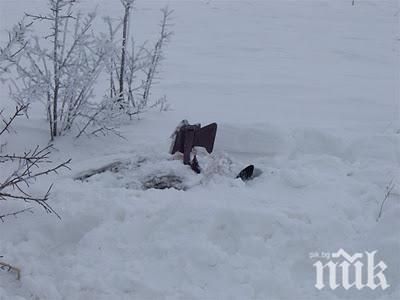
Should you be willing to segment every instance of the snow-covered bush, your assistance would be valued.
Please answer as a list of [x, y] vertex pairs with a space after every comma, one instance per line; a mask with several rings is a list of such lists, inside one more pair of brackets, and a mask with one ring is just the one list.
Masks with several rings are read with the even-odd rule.
[[[97, 32], [93, 26], [97, 13], [82, 14], [75, 9], [76, 0], [49, 0], [48, 11], [44, 14], [25, 14], [24, 20], [10, 32], [9, 44], [0, 49], [0, 59], [6, 63], [1, 79], [9, 83], [12, 98], [21, 105], [37, 100], [44, 104], [51, 140], [77, 126], [79, 137], [83, 133], [116, 132], [107, 117], [111, 114], [113, 123], [121, 119], [128, 119], [153, 107], [166, 108], [166, 98], [164, 97], [149, 105], [149, 97], [151, 88], [154, 83], [162, 57], [162, 49], [171, 34], [168, 23], [171, 11], [167, 9], [162, 10], [163, 15], [160, 27], [160, 34], [152, 50], [143, 46], [136, 48], [133, 37], [129, 43], [129, 19], [133, 6], [133, 0], [122, 0], [124, 11], [123, 20], [118, 23], [113, 22], [110, 17], [105, 18], [108, 29], [108, 34]], [[93, 90], [102, 71], [108, 74], [110, 79], [109, 91], [102, 101], [94, 101]], [[41, 23], [49, 24], [49, 30], [45, 36], [36, 36], [35, 31]], [[122, 27], [122, 37], [121, 44], [118, 37]]]
[[[29, 103], [35, 100], [43, 102], [46, 108], [47, 118], [49, 125], [51, 139], [70, 129], [92, 96], [94, 84], [104, 65], [103, 62], [108, 54], [107, 41], [101, 40], [92, 32], [91, 28], [96, 15], [92, 13], [85, 15], [74, 11], [75, 0], [50, 0], [47, 13], [43, 15], [37, 15], [27, 14], [23, 23], [29, 24], [29, 30], [25, 25], [21, 29], [24, 37], [16, 42], [23, 47], [19, 56], [6, 56], [5, 58], [11, 66], [15, 67], [16, 76], [9, 79], [13, 84], [13, 95], [19, 103]], [[45, 37], [38, 37], [33, 30], [38, 21], [49, 23], [50, 30]]]
[[[122, 24], [122, 40], [120, 46], [115, 46], [109, 61], [107, 68], [109, 75], [109, 98], [118, 104], [118, 108], [125, 110], [129, 116], [138, 114], [149, 108], [158, 107], [162, 110], [167, 109], [165, 96], [149, 105], [149, 98], [151, 89], [155, 82], [159, 69], [160, 64], [163, 59], [163, 48], [169, 40], [172, 33], [170, 29], [170, 19], [173, 11], [166, 8], [161, 9], [162, 17], [159, 25], [160, 27], [159, 35], [153, 47], [154, 48], [147, 48], [145, 43], [138, 46], [133, 36], [130, 40], [128, 34], [130, 17], [132, 13], [133, 0], [121, 0], [124, 7], [124, 14]], [[104, 18], [109, 29], [108, 40], [112, 41], [116, 41], [120, 25], [115, 25], [110, 18]], [[111, 44], [116, 45], [116, 43]]]

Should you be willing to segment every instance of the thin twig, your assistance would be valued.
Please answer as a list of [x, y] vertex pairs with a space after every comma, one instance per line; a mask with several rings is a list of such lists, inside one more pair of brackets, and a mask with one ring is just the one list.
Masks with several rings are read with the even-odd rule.
[[383, 208], [386, 201], [390, 196], [395, 186], [394, 179], [393, 177], [392, 179], [386, 187], [386, 192], [384, 198], [381, 203], [380, 208], [380, 210], [378, 216], [376, 220], [377, 222], [379, 221], [381, 217], [383, 212]]
[[25, 208], [27, 209], [23, 209], [9, 213], [4, 214], [0, 215], [0, 221], [3, 222], [4, 222], [4, 218], [10, 217], [13, 216], [11, 217], [16, 217], [20, 214], [27, 212], [29, 212], [33, 213], [32, 208]]

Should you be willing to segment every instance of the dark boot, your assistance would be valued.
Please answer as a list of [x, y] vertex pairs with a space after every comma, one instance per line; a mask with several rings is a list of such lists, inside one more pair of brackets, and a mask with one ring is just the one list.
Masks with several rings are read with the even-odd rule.
[[194, 157], [190, 165], [192, 170], [198, 174], [202, 173], [201, 172], [201, 171], [196, 155], [194, 155]]

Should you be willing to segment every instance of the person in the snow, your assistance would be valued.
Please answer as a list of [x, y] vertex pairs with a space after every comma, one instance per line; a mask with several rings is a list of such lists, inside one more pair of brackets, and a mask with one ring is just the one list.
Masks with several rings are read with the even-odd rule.
[[[191, 169], [197, 173], [201, 173], [201, 169], [195, 154], [194, 155], [192, 161], [190, 158], [192, 152], [195, 146], [205, 148], [208, 153], [212, 153], [213, 149], [217, 130], [217, 123], [212, 123], [203, 127], [199, 124], [192, 125], [186, 120], [182, 120], [177, 127], [171, 137], [172, 141], [170, 150], [170, 154], [174, 154], [177, 152], [183, 153], [183, 163], [186, 165], [190, 165]], [[249, 165], [240, 172], [235, 178], [240, 178], [244, 181], [251, 179], [254, 171], [254, 165]]]

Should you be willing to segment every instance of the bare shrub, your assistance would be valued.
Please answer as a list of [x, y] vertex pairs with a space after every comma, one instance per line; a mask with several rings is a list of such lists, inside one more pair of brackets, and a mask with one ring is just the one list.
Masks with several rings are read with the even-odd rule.
[[[156, 82], [161, 62], [164, 58], [163, 51], [170, 38], [173, 33], [170, 29], [171, 25], [170, 21], [173, 11], [167, 8], [161, 9], [162, 17], [159, 26], [160, 26], [159, 35], [153, 47], [147, 47], [147, 43], [143, 43], [138, 45], [133, 36], [128, 44], [127, 34], [129, 26], [130, 15], [134, 1], [130, 0], [123, 0], [124, 9], [124, 13], [122, 29], [122, 41], [120, 49], [114, 49], [108, 69], [110, 81], [109, 90], [110, 99], [117, 102], [119, 109], [124, 109], [129, 116], [137, 115], [149, 109], [161, 106], [161, 111], [167, 108], [165, 96], [157, 100], [150, 104], [149, 99], [152, 88]], [[117, 40], [113, 29], [115, 26], [110, 19], [106, 19], [109, 30], [109, 40]]]
[[[35, 195], [30, 192], [30, 185], [39, 177], [53, 173], [57, 173], [60, 169], [65, 168], [69, 169], [68, 165], [71, 161], [69, 160], [54, 166], [48, 166], [51, 162], [49, 158], [52, 148], [51, 144], [44, 147], [37, 146], [21, 154], [14, 154], [0, 152], [0, 164], [3, 164], [2, 170], [9, 170], [8, 173], [4, 172], [0, 180], [0, 201], [17, 201], [36, 204], [44, 209], [47, 213], [53, 213], [57, 216], [60, 217], [48, 202], [50, 193], [51, 185], [43, 195]], [[12, 124], [16, 118], [23, 115], [23, 111], [27, 109], [27, 105], [16, 106], [14, 114], [10, 118], [5, 118], [2, 111], [0, 115], [2, 120], [3, 126], [0, 130], [0, 137], [9, 132]], [[9, 212], [0, 212], [0, 221], [4, 221], [5, 217], [16, 216], [25, 212], [32, 211], [31, 207], [24, 208]]]

